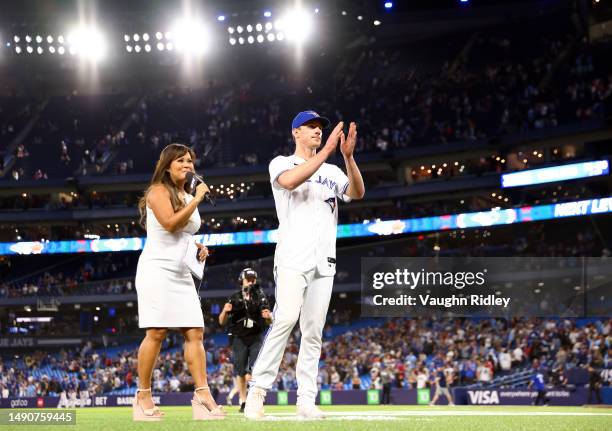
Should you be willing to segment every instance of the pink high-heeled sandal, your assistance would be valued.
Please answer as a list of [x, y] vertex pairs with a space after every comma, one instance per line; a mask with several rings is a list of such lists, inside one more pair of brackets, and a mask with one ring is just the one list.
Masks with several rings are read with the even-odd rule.
[[156, 406], [150, 409], [144, 409], [138, 402], [137, 396], [139, 392], [144, 392], [151, 391], [151, 388], [144, 389], [137, 389], [133, 402], [133, 421], [161, 421], [163, 414]]
[[194, 420], [215, 420], [224, 419], [227, 413], [225, 411], [222, 406], [218, 406], [212, 410], [207, 407], [200, 398], [196, 391], [201, 390], [206, 390], [210, 391], [210, 388], [208, 386], [204, 386], [195, 389], [194, 393], [195, 399], [191, 399], [192, 407], [192, 416]]

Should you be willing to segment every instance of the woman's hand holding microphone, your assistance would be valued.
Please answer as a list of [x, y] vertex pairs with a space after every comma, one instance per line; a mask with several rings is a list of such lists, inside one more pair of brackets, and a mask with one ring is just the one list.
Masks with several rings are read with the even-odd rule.
[[205, 194], [210, 193], [210, 189], [209, 188], [205, 183], [202, 182], [198, 184], [196, 188], [195, 198], [200, 204], [205, 198]]

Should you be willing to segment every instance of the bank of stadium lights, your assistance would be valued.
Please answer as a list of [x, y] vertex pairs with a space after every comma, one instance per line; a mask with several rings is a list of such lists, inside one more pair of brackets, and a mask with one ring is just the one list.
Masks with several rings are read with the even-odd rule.
[[186, 55], [194, 55], [198, 56], [204, 54], [207, 50], [209, 46], [210, 38], [209, 34], [205, 26], [200, 21], [189, 19], [182, 19], [173, 26], [174, 43], [176, 50], [185, 54]]
[[[63, 35], [45, 35], [47, 36], [38, 35], [34, 36], [27, 34], [25, 36], [19, 35], [14, 35], [12, 38], [12, 44], [15, 54], [36, 54], [41, 55], [46, 53], [64, 55], [67, 51], [68, 45]], [[11, 46], [11, 44], [7, 44], [7, 46]]]
[[152, 46], [155, 42], [154, 43], [153, 37], [158, 35], [162, 33], [157, 32], [155, 36], [144, 33], [124, 34], [125, 48], [128, 53], [152, 52]]
[[92, 62], [97, 62], [104, 59], [107, 54], [107, 45], [104, 35], [94, 26], [79, 26], [70, 32], [66, 39], [68, 47], [68, 52], [72, 55], [77, 55], [82, 58]]
[[[286, 13], [274, 22], [259, 23], [233, 26], [227, 28], [229, 35], [229, 41], [230, 45], [241, 45], [267, 42], [284, 41], [288, 41], [300, 45], [306, 41], [313, 31], [314, 23], [312, 13], [300, 9], [296, 9]], [[271, 13], [267, 16], [264, 12], [265, 17], [271, 17]]]
[[202, 22], [186, 19], [177, 22], [172, 28], [172, 30], [164, 32], [158, 31], [153, 34], [145, 33], [124, 34], [125, 49], [129, 53], [149, 53], [155, 50], [160, 51], [177, 51], [189, 56], [199, 56], [205, 53], [209, 46], [210, 39], [209, 34]]

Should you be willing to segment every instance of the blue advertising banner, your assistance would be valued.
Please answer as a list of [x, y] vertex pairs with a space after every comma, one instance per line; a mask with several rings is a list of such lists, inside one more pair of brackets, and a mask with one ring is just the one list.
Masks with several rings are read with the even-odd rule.
[[562, 181], [606, 175], [610, 173], [608, 160], [598, 160], [596, 161], [575, 163], [538, 169], [525, 170], [501, 175], [502, 188], [533, 185]]
[[[338, 225], [337, 230], [337, 238], [344, 238], [391, 235], [494, 226], [588, 215], [612, 213], [612, 197], [592, 199], [544, 205], [466, 213], [429, 217], [380, 221], [365, 221], [361, 223]], [[21, 255], [67, 253], [83, 253], [133, 251], [142, 250], [146, 241], [144, 237], [99, 239], [89, 240], [14, 242], [0, 243], [0, 255]], [[240, 232], [235, 232], [195, 235], [196, 240], [208, 246], [230, 246], [253, 244], [269, 244], [277, 242], [277, 229]]]

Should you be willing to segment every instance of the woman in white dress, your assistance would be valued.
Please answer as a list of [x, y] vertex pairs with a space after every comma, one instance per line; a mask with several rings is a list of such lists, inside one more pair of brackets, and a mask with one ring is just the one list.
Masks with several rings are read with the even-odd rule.
[[[178, 328], [185, 337], [184, 357], [195, 383], [195, 389], [192, 405], [194, 419], [219, 419], [225, 416], [223, 409], [217, 405], [208, 388], [206, 369], [206, 358], [203, 344], [204, 322], [198, 294], [191, 273], [183, 261], [190, 241], [195, 241], [193, 235], [199, 230], [201, 222], [197, 207], [209, 190], [206, 184], [198, 184], [194, 197], [185, 192], [186, 174], [194, 171], [195, 153], [189, 148], [180, 144], [170, 144], [162, 150], [150, 184], [139, 204], [141, 222], [147, 231], [147, 240], [139, 260], [136, 275], [136, 288], [138, 300], [139, 328], [146, 328], [146, 335], [140, 346], [138, 354], [138, 366], [139, 386], [133, 403], [133, 420], [160, 420], [163, 414], [154, 404], [151, 391], [152, 372], [162, 344], [169, 328]], [[198, 259], [203, 262], [208, 254], [207, 248], [198, 243]]]

